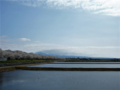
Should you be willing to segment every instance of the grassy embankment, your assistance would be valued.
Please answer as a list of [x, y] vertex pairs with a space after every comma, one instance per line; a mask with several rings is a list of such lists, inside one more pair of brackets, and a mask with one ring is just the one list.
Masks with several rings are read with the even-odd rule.
[[0, 61], [0, 63], [18, 63], [31, 62], [35, 62], [48, 61], [56, 61], [54, 60], [8, 60], [6, 61]]
[[[16, 68], [17, 66], [22, 67], [30, 66], [31, 65], [44, 64], [50, 63], [54, 61], [58, 61], [56, 60], [10, 60], [6, 61], [0, 61], [0, 72], [10, 71], [14, 70], [18, 70]], [[9, 66], [11, 67], [6, 67]]]
[[43, 60], [9, 60], [7, 61], [0, 61], [0, 63], [15, 63], [26, 62], [30, 62], [41, 61], [45, 61]]

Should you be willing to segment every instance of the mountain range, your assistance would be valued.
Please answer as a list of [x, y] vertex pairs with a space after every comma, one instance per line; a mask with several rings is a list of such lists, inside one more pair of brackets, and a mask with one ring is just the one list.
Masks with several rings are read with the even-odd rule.
[[55, 49], [53, 50], [49, 50], [39, 51], [34, 54], [38, 54], [45, 55], [55, 56], [63, 58], [92, 58], [96, 59], [94, 58], [99, 59], [97, 58], [102, 59], [112, 59], [114, 58], [101, 57], [93, 57], [89, 55], [85, 54], [82, 54], [82, 53], [79, 55], [75, 55], [75, 53], [69, 53], [63, 50], [59, 50]]
[[63, 58], [79, 58], [77, 57], [82, 58], [91, 58], [89, 56], [85, 56], [81, 54], [80, 56], [72, 54], [74, 55], [71, 54], [73, 53], [69, 53], [63, 50], [57, 50], [53, 49], [55, 50], [49, 50], [39, 51], [34, 54], [38, 54], [45, 55], [55, 56]]

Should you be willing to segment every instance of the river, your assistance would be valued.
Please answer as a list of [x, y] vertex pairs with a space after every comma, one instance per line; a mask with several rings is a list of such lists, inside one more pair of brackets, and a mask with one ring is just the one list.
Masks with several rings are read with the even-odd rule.
[[[120, 90], [120, 71], [41, 71], [33, 70], [35, 71], [27, 70], [14, 70], [16, 71], [1, 72], [0, 75], [0, 90]], [[71, 64], [64, 64], [55, 63], [53, 64], [48, 64], [38, 65], [41, 67], [45, 67], [53, 65], [53, 67], [62, 65], [70, 68]], [[88, 66], [91, 65], [90, 67], [93, 65], [94, 65], [98, 66], [96, 64], [84, 64], [86, 65], [80, 64], [80, 66], [84, 67], [88, 65]], [[77, 68], [79, 64], [72, 64], [75, 68], [75, 65]], [[113, 64], [108, 64], [108, 66], [111, 65]], [[120, 64], [115, 64], [119, 66]], [[101, 65], [100, 63], [99, 65]], [[106, 65], [105, 63], [104, 65]], [[66, 66], [67, 65], [69, 66]]]

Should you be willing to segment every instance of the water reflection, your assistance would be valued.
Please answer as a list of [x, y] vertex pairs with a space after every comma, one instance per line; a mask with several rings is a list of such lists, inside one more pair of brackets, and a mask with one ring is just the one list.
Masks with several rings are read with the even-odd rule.
[[0, 82], [0, 87], [3, 87], [0, 90], [120, 90], [120, 71], [106, 71], [108, 72], [102, 71], [35, 71], [19, 70], [15, 70], [17, 71], [4, 72], [0, 74], [4, 76], [2, 77], [1, 78], [1, 79], [3, 83], [1, 84]]
[[2, 86], [3, 80], [2, 81], [3, 77], [3, 73], [0, 73], [0, 90], [2, 90]]

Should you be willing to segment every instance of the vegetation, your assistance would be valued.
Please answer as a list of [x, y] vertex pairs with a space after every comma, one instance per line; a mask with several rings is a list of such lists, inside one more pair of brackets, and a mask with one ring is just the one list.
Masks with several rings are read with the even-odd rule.
[[120, 62], [120, 59], [118, 58], [66, 58], [66, 62]]
[[46, 60], [10, 60], [6, 61], [0, 61], [0, 63], [20, 63], [23, 62], [21, 63], [26, 62], [35, 62], [44, 61]]
[[17, 51], [8, 50], [4, 50], [0, 49], [0, 58], [7, 58], [8, 61], [6, 62], [22, 62], [23, 61], [24, 62], [28, 60], [29, 61], [42, 60], [64, 60], [64, 58], [55, 57], [55, 56], [44, 55], [31, 53], [27, 53], [22, 51], [16, 50]]

